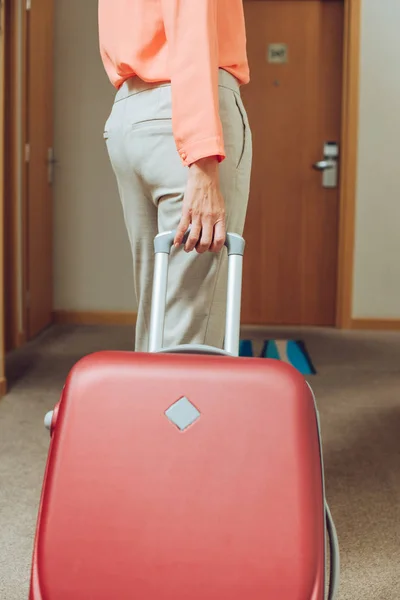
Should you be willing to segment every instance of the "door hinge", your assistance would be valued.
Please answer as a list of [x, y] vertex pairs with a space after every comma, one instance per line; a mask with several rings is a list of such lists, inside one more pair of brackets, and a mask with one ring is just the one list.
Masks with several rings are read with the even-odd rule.
[[47, 153], [48, 177], [48, 181], [49, 185], [53, 185], [54, 175], [54, 168], [58, 161], [55, 159], [54, 150], [52, 147], [49, 147]]
[[25, 162], [28, 163], [30, 162], [30, 145], [31, 144], [27, 143], [25, 145]]
[[29, 11], [31, 10], [32, 2], [32, 0], [26, 0], [26, 10]]

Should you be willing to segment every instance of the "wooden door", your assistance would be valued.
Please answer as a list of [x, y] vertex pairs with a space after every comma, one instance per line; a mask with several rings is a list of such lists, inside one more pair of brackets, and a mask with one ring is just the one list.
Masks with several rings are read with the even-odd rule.
[[53, 0], [29, 0], [27, 18], [27, 102], [27, 153], [26, 246], [27, 324], [28, 338], [31, 338], [52, 322], [53, 297], [52, 264], [53, 259], [52, 238], [52, 191], [51, 186], [53, 131]]
[[[322, 186], [322, 176], [312, 165], [323, 158], [324, 142], [340, 142], [342, 80], [343, 2], [336, 0], [325, 1], [313, 0], [258, 1], [244, 1], [247, 26], [248, 52], [252, 82], [242, 90], [253, 133], [254, 158], [249, 209], [245, 232], [247, 242], [244, 273], [242, 321], [246, 324], [303, 325], [334, 325], [336, 300], [338, 233], [339, 187], [328, 189]], [[278, 47], [283, 63], [269, 62], [268, 53], [270, 44], [286, 44], [286, 54]]]

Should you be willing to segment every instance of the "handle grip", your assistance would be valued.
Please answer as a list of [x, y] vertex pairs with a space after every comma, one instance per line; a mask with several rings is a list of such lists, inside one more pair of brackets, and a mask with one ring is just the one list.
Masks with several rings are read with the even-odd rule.
[[[228, 252], [228, 275], [226, 319], [224, 349], [228, 354], [239, 355], [241, 295], [243, 260], [245, 241], [240, 235], [233, 233], [227, 233], [225, 244]], [[163, 348], [163, 338], [165, 317], [168, 276], [169, 257], [176, 234], [175, 230], [157, 235], [154, 241], [155, 260], [149, 342], [149, 352], [157, 352]], [[189, 234], [189, 230], [185, 235], [183, 242], [184, 244]]]
[[[164, 253], [169, 255], [172, 248], [176, 233], [176, 231], [170, 231], [156, 235], [154, 242], [154, 248], [155, 254]], [[240, 235], [233, 233], [227, 233], [225, 243], [225, 245], [228, 251], [228, 256], [235, 255], [243, 256], [245, 247], [245, 241]], [[190, 227], [185, 234], [182, 243], [183, 246], [186, 242], [190, 232]]]

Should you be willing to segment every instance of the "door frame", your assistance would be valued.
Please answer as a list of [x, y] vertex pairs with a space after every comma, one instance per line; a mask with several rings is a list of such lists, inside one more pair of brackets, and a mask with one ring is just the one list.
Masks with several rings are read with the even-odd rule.
[[4, 166], [5, 160], [5, 113], [4, 106], [6, 77], [5, 76], [5, 53], [6, 49], [5, 36], [5, 21], [6, 7], [4, 1], [0, 1], [0, 320], [0, 399], [6, 392], [5, 361], [5, 329], [4, 306], [5, 293], [4, 274], [5, 259], [6, 257], [4, 239], [5, 228], [4, 209], [4, 205], [5, 189], [4, 191], [5, 170]]
[[[339, 197], [338, 259], [336, 305], [336, 315], [335, 322], [336, 328], [352, 329], [352, 315], [354, 263], [355, 233], [355, 218], [358, 152], [359, 95], [361, 0], [342, 0], [344, 5], [343, 54], [342, 78], [343, 84], [342, 100], [341, 149]], [[244, 2], [256, 1], [267, 2], [272, 0], [244, 0]], [[325, 0], [314, 0], [320, 2]]]
[[5, 99], [6, 120], [5, 141], [8, 151], [5, 158], [5, 168], [7, 175], [5, 182], [5, 249], [7, 260], [5, 267], [5, 279], [7, 294], [5, 299], [6, 339], [6, 352], [15, 349], [23, 345], [27, 339], [27, 254], [26, 238], [27, 232], [27, 173], [26, 152], [27, 130], [27, 88], [23, 81], [27, 66], [27, 9], [25, 0], [4, 0], [7, 9], [6, 20], [6, 75], [7, 85]]
[[344, 0], [344, 28], [343, 73], [342, 116], [341, 139], [341, 176], [340, 180], [338, 254], [336, 313], [336, 327], [344, 329], [352, 329], [352, 315], [355, 249], [355, 228], [357, 181], [358, 152], [359, 108], [360, 50], [361, 36], [361, 0]]

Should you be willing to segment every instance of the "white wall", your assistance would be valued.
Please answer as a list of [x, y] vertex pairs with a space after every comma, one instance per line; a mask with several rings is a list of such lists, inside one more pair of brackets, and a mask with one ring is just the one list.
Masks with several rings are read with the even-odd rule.
[[400, 318], [400, 124], [400, 4], [399, 0], [362, 0], [361, 76], [360, 115], [356, 228], [355, 274], [353, 303], [353, 316], [367, 318]]
[[55, 309], [123, 311], [135, 310], [132, 277], [131, 256], [113, 172], [109, 163], [103, 137], [103, 127], [112, 106], [114, 91], [104, 72], [98, 51], [97, 0], [56, 0], [55, 47], [55, 151], [59, 164], [56, 169], [54, 191], [55, 218], [54, 227], [55, 260], [54, 269]]

